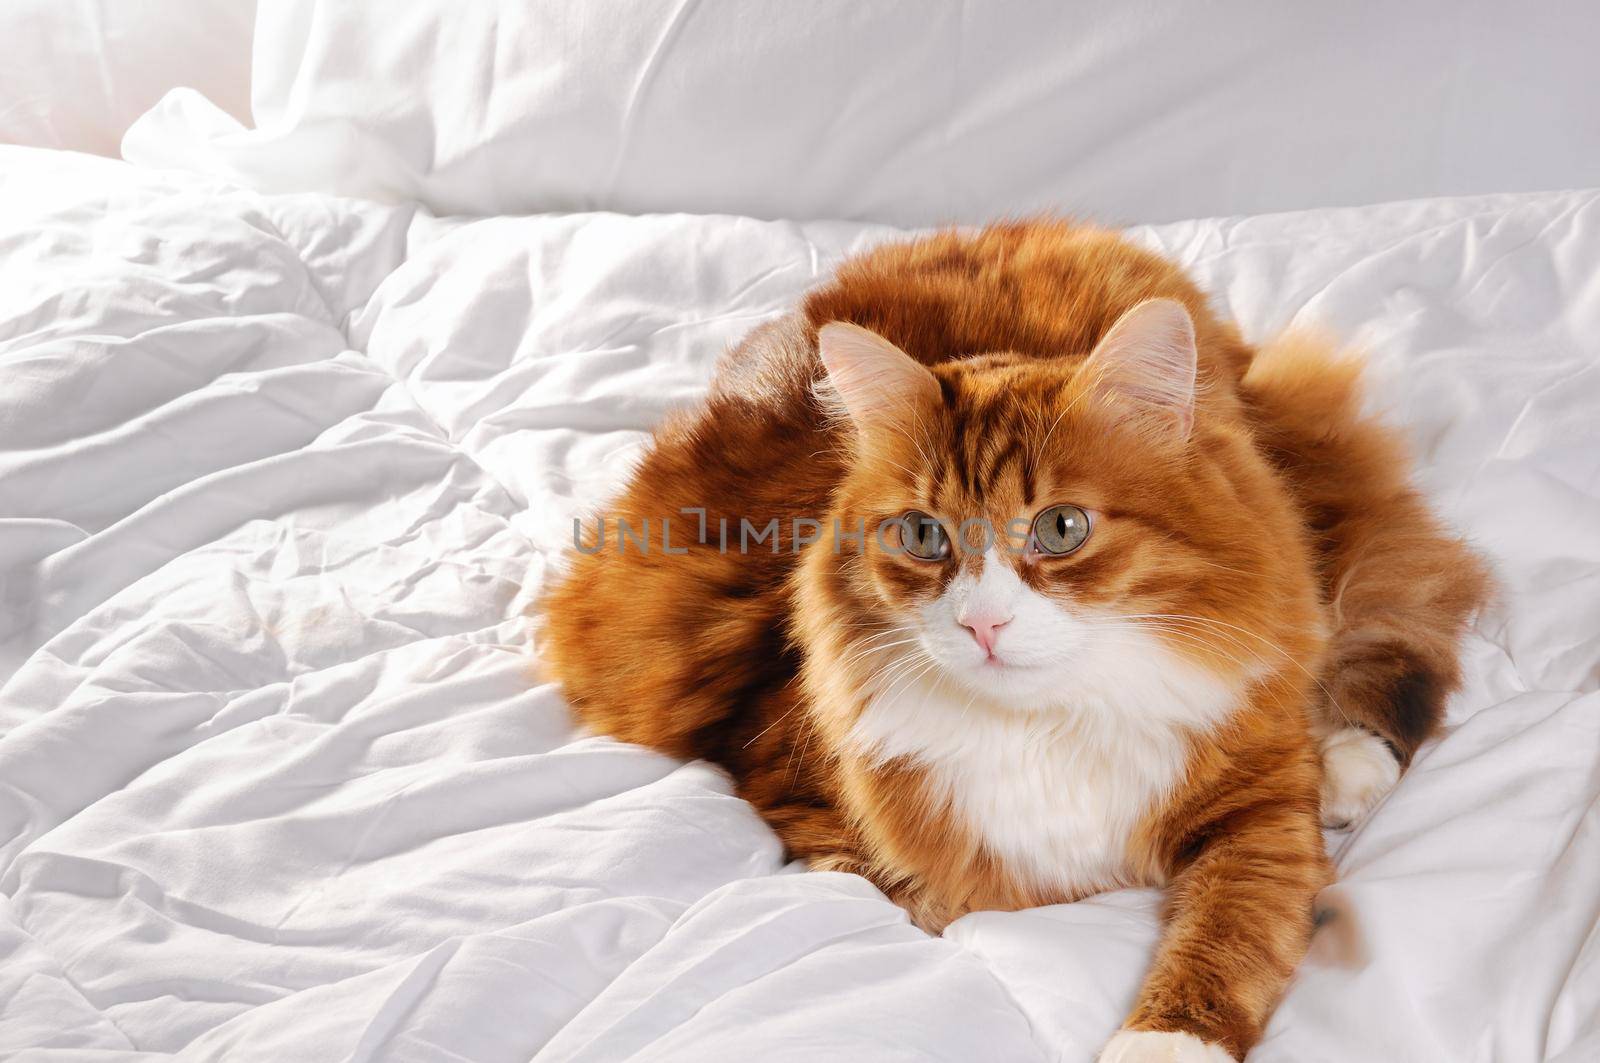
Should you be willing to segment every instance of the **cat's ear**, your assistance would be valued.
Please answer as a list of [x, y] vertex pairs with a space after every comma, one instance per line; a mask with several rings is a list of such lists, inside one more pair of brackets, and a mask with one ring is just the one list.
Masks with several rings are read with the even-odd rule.
[[867, 329], [843, 322], [831, 322], [818, 329], [818, 349], [827, 374], [827, 385], [846, 415], [862, 430], [894, 424], [939, 400], [940, 390], [934, 374], [888, 340]]
[[1147, 299], [1125, 312], [1100, 341], [1083, 367], [1094, 388], [1108, 391], [1132, 403], [1138, 411], [1180, 439], [1187, 439], [1193, 427], [1197, 354], [1193, 321], [1183, 304], [1170, 298]]

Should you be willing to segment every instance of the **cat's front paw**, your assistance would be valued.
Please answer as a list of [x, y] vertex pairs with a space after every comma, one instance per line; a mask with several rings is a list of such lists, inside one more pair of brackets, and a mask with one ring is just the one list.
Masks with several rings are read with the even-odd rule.
[[1125, 1029], [1116, 1034], [1105, 1046], [1098, 1058], [1098, 1063], [1235, 1063], [1234, 1057], [1218, 1044], [1206, 1042], [1189, 1033], [1130, 1030]]
[[1333, 733], [1321, 743], [1324, 774], [1321, 796], [1322, 820], [1324, 826], [1335, 829], [1347, 828], [1368, 813], [1395, 785], [1400, 773], [1399, 764], [1387, 744], [1371, 732], [1356, 727], [1347, 727]]

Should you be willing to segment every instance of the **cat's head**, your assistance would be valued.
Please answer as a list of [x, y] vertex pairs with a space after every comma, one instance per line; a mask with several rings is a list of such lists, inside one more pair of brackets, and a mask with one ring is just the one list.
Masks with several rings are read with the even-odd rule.
[[1220, 416], [1198, 395], [1195, 333], [1188, 311], [1174, 299], [1151, 299], [1128, 310], [1091, 350], [1049, 359], [996, 352], [925, 366], [876, 333], [842, 322], [822, 326], [817, 344], [827, 373], [818, 390], [848, 441], [847, 473], [837, 497], [837, 514], [846, 530], [864, 521], [864, 542], [813, 566], [831, 584], [832, 617], [862, 682], [879, 690], [937, 682], [980, 705], [1031, 710], [1085, 703], [1140, 701], [1151, 714], [1185, 716], [1200, 711], [1173, 686], [1199, 691], [1211, 684], [1223, 699], [1254, 675], [1280, 667], [1274, 626], [1304, 622], [1308, 576], [1297, 518], [1237, 416]]

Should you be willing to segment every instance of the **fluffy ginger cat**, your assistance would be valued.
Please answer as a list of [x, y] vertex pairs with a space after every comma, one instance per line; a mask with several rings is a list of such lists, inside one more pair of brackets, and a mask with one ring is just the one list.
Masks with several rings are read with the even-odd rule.
[[1434, 728], [1459, 677], [1456, 643], [1488, 584], [1481, 561], [1441, 528], [1409, 483], [1399, 438], [1359, 413], [1358, 365], [1312, 342], [1287, 340], [1253, 351], [1176, 267], [1106, 231], [1035, 221], [884, 246], [846, 263], [792, 315], [759, 329], [723, 359], [707, 400], [661, 427], [624, 492], [592, 523], [544, 603], [543, 661], [584, 723], [600, 733], [720, 764], [798, 858], [867, 877], [931, 931], [970, 911], [1051, 904], [1136, 884], [1166, 888], [1164, 935], [1136, 1003], [1100, 1060], [1216, 1061], [1244, 1056], [1310, 940], [1314, 895], [1330, 878], [1319, 825], [1345, 825], [1373, 807]]

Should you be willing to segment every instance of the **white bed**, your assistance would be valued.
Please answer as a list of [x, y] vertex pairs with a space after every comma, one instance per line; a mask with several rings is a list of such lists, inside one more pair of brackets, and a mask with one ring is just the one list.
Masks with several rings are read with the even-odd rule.
[[[575, 733], [557, 691], [532, 678], [536, 639], [524, 614], [580, 510], [616, 487], [646, 432], [669, 409], [700, 396], [724, 346], [788, 307], [843, 255], [900, 232], [859, 222], [792, 223], [729, 215], [577, 213], [440, 219], [417, 205], [262, 191], [245, 166], [220, 177], [37, 148], [0, 147], [0, 1057], [33, 1060], [421, 1061], [1088, 1060], [1122, 1019], [1155, 943], [1157, 894], [1132, 890], [1032, 912], [974, 914], [929, 938], [862, 879], [788, 867], [773, 835], [713, 769]], [[1180, 260], [1253, 339], [1293, 324], [1326, 327], [1370, 351], [1373, 402], [1415, 440], [1424, 485], [1445, 516], [1492, 556], [1505, 590], [1465, 644], [1468, 684], [1451, 705], [1448, 730], [1356, 832], [1329, 836], [1340, 878], [1322, 897], [1331, 914], [1251, 1060], [1592, 1063], [1600, 1051], [1600, 190], [1443, 198], [1136, 228], [1133, 237]]]

